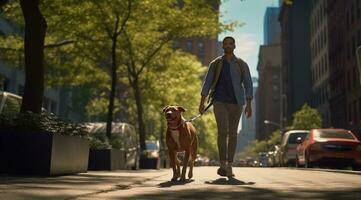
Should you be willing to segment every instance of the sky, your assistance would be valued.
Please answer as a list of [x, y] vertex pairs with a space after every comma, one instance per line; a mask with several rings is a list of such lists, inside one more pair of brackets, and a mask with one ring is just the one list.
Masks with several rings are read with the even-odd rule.
[[237, 21], [240, 23], [245, 23], [242, 27], [238, 27], [234, 32], [225, 32], [219, 35], [220, 42], [225, 36], [231, 36], [235, 38], [236, 44], [235, 55], [241, 58], [247, 62], [250, 68], [251, 75], [254, 77], [258, 77], [257, 67], [259, 47], [261, 45], [264, 43], [263, 34], [263, 21], [265, 12], [267, 7], [273, 6], [278, 7], [278, 0], [223, 0], [220, 9], [222, 17], [221, 18], [222, 22]]

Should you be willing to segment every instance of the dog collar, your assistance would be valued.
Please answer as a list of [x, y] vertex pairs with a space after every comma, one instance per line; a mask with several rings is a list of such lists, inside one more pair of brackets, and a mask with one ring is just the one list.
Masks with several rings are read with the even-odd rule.
[[168, 126], [168, 128], [172, 130], [176, 130], [182, 126], [182, 125], [186, 123], [186, 121], [182, 119], [180, 124], [175, 127]]

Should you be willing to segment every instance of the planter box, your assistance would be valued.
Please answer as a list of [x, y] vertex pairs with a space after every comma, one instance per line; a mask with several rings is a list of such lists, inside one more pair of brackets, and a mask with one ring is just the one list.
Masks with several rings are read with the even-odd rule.
[[115, 170], [124, 169], [126, 168], [126, 164], [125, 153], [123, 150], [113, 149], [100, 149], [102, 150], [94, 149], [90, 149], [89, 156], [89, 161], [88, 170]]
[[53, 176], [58, 175], [73, 174], [87, 171], [88, 164], [89, 144], [87, 140], [73, 136], [66, 136], [47, 133], [29, 132], [0, 132], [0, 158], [1, 162], [0, 173], [30, 175], [34, 175]]
[[160, 158], [151, 158], [141, 157], [139, 163], [139, 168], [144, 169], [160, 169]]

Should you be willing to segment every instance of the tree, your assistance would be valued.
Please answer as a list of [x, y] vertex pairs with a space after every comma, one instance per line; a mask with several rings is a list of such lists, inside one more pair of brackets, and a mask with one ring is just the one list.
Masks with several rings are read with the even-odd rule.
[[44, 52], [44, 43], [46, 32], [47, 25], [45, 19], [40, 11], [39, 6], [39, 0], [30, 1], [24, 0], [20, 0], [20, 3], [24, 18], [25, 22], [25, 37], [24, 41], [25, 57], [25, 84], [23, 98], [20, 112], [25, 113], [23, 112], [30, 111], [36, 113], [40, 113], [41, 111], [44, 88], [44, 68], [43, 64]]
[[318, 111], [317, 110], [312, 108], [306, 103], [307, 104], [304, 104], [300, 110], [294, 113], [293, 117], [292, 128], [295, 129], [302, 129], [307, 130], [315, 128], [320, 128], [322, 124], [322, 119]]
[[[144, 121], [144, 113], [142, 93], [142, 89], [139, 85], [145, 72], [154, 70], [154, 61], [162, 54], [161, 52], [171, 48], [170, 42], [177, 39], [198, 36], [215, 36], [220, 30], [221, 25], [218, 21], [218, 15], [208, 2], [203, 0], [193, 0], [181, 1], [184, 3], [175, 4], [174, 1], [159, 1], [150, 2], [146, 1], [142, 1], [134, 12], [137, 17], [133, 22], [128, 23], [124, 33], [126, 41], [124, 63], [127, 69], [128, 80], [133, 91], [136, 107], [140, 144], [141, 149], [145, 150], [145, 141], [146, 133]], [[150, 21], [153, 23], [148, 23]]]

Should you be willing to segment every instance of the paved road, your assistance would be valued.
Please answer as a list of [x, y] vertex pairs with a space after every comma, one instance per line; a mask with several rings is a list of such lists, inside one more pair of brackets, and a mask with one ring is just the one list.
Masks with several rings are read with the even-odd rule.
[[340, 200], [349, 199], [356, 200], [361, 199], [361, 173], [343, 173], [321, 170], [312, 170], [285, 168], [235, 168], [236, 178], [229, 180], [216, 175], [216, 167], [196, 167], [194, 173], [194, 180], [183, 183], [173, 183], [169, 181], [172, 175], [170, 169], [160, 170], [144, 170], [136, 172], [132, 171], [106, 172], [94, 172], [82, 174], [75, 176], [69, 176], [50, 178], [28, 178], [0, 177], [0, 199], [77, 199], [81, 200], [92, 199], [135, 199], [139, 200], [146, 199], [165, 199], [169, 200], [176, 199], [248, 199], [254, 200], [269, 199], [334, 199]]

